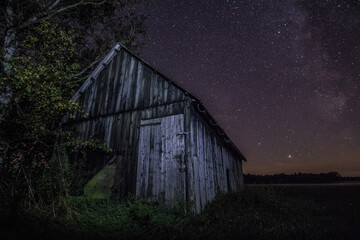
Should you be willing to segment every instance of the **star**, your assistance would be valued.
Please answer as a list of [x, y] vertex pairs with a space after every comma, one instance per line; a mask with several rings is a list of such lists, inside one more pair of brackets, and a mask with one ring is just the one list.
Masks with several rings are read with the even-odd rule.
[[[360, 11], [357, 1], [348, 1], [345, 6], [342, 0], [326, 1], [326, 4], [315, 3], [311, 0], [295, 1], [257, 1], [251, 0], [233, 1], [183, 1], [169, 0], [154, 2], [154, 11], [147, 19], [148, 26], [149, 44], [144, 47], [141, 53], [143, 59], [153, 63], [157, 69], [200, 98], [234, 143], [245, 155], [249, 161], [244, 164], [244, 172], [266, 174], [262, 169], [269, 169], [267, 173], [312, 171], [321, 172], [342, 169], [341, 175], [347, 175], [347, 172], [360, 172], [360, 161], [354, 164], [354, 156], [360, 156], [360, 110], [360, 99], [359, 77], [360, 67], [359, 45], [360, 33]], [[279, 164], [274, 164], [272, 159], [279, 159]], [[338, 161], [339, 155], [343, 156], [342, 161]], [[284, 158], [289, 164], [281, 162]]]

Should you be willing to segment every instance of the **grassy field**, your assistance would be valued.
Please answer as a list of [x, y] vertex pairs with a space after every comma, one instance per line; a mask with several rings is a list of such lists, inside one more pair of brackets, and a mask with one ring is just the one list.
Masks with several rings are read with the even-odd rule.
[[0, 239], [165, 239], [322, 239], [330, 240], [349, 239], [353, 240], [360, 239], [360, 185], [252, 185], [245, 187], [241, 193], [235, 193], [221, 194], [199, 215], [184, 213], [182, 205], [172, 210], [166, 209], [152, 202], [145, 202], [138, 199], [131, 199], [124, 203], [97, 201], [88, 201], [82, 198], [73, 198], [68, 201], [67, 210], [55, 218], [36, 213], [23, 214], [10, 217], [2, 217]]

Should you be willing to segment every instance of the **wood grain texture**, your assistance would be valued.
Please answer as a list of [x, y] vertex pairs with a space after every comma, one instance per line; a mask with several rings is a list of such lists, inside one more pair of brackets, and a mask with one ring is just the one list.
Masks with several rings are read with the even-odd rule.
[[133, 109], [137, 109], [166, 104], [186, 100], [186, 97], [183, 92], [155, 73], [148, 67], [125, 51], [120, 51], [109, 64], [83, 93], [81, 93], [78, 99], [80, 106], [80, 110], [74, 119], [66, 119], [65, 121], [75, 121], [81, 119], [80, 111], [88, 113], [90, 118], [107, 115], [116, 112], [120, 112], [129, 111]]
[[184, 176], [185, 172], [181, 170], [183, 157], [185, 153], [184, 148], [185, 143], [183, 135], [176, 134], [183, 131], [184, 119], [183, 114], [146, 120], [141, 120], [140, 125], [140, 132], [138, 152], [136, 195], [141, 196], [146, 198], [151, 197], [169, 206], [174, 206], [177, 202], [185, 200]]
[[196, 212], [200, 212], [209, 201], [213, 200], [216, 194], [220, 191], [226, 192], [230, 190], [235, 191], [239, 191], [243, 185], [242, 163], [235, 152], [227, 144], [208, 124], [201, 116], [194, 107], [191, 107], [190, 122], [190, 139], [188, 167], [188, 174], [189, 188], [189, 205], [193, 207]]

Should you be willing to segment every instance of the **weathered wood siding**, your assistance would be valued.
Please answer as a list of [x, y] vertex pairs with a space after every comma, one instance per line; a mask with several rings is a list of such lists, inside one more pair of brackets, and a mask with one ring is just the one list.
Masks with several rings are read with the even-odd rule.
[[[137, 161], [139, 140], [140, 126], [140, 121], [144, 119], [149, 119], [178, 114], [182, 114], [186, 102], [180, 102], [172, 104], [157, 106], [150, 108], [105, 116], [96, 118], [86, 119], [68, 124], [65, 126], [73, 131], [78, 140], [84, 141], [95, 138], [100, 140], [102, 142], [106, 142], [107, 146], [113, 150], [111, 154], [116, 154], [118, 160], [116, 176], [113, 189], [115, 198], [123, 198], [130, 193], [135, 194], [136, 190]], [[112, 156], [106, 157], [97, 155], [95, 161], [94, 174], [101, 169]], [[72, 161], [77, 161], [77, 154], [73, 154], [73, 158]]]
[[195, 108], [191, 106], [189, 126], [189, 146], [187, 150], [188, 160], [188, 201], [197, 212], [200, 212], [208, 202], [213, 200], [216, 194], [220, 191], [239, 191], [243, 184], [242, 161], [234, 151], [212, 127], [202, 117], [195, 109]]
[[[82, 92], [77, 100], [80, 110], [75, 113], [75, 117], [70, 118], [70, 113], [65, 120], [65, 127], [71, 129], [80, 141], [84, 141], [95, 138], [107, 143], [107, 146], [113, 150], [117, 160], [117, 172], [113, 189], [115, 198], [122, 198], [130, 193], [135, 194], [136, 190], [137, 158], [138, 151], [140, 120], [169, 116], [183, 113], [184, 101], [188, 98], [181, 90], [158, 74], [137, 58], [133, 56], [124, 49], [121, 49], [110, 61], [106, 61], [106, 65], [104, 69], [87, 84], [87, 88]], [[105, 156], [94, 153], [87, 156], [88, 159], [93, 159], [94, 163], [90, 163], [95, 173], [101, 169], [112, 156]], [[72, 161], [76, 161], [80, 154], [72, 153]], [[84, 119], [83, 114], [88, 112], [88, 117]]]
[[73, 121], [82, 118], [84, 112], [89, 114], [89, 118], [103, 116], [130, 111], [147, 108], [154, 106], [167, 104], [182, 101], [186, 99], [185, 94], [179, 89], [140, 61], [125, 50], [120, 50], [106, 66], [102, 72], [96, 77], [84, 92], [80, 94], [78, 101], [80, 110], [75, 115], [75, 119], [67, 119], [67, 121]]
[[166, 117], [146, 120], [142, 120], [140, 124], [140, 132], [138, 152], [137, 178], [136, 195], [139, 196], [155, 198], [168, 206], [173, 206], [180, 201], [185, 201], [185, 174], [184, 169], [185, 143], [183, 134], [184, 128], [184, 114], [179, 114]]

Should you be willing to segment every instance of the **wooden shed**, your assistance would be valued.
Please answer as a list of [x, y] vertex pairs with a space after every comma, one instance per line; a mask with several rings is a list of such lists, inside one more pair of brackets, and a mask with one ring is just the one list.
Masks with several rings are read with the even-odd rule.
[[[87, 152], [85, 159], [87, 167], [91, 170], [94, 176], [86, 186], [84, 190], [86, 194], [98, 197], [111, 197], [121, 199], [131, 194], [147, 198], [153, 198], [171, 207], [178, 202], [184, 202], [198, 213], [220, 191], [238, 191], [243, 184], [242, 162], [245, 158], [206, 109], [199, 99], [165, 76], [121, 45], [117, 44], [103, 60], [71, 99], [79, 104], [80, 110], [72, 117], [67, 116], [63, 126], [73, 131], [78, 140], [83, 141], [96, 138], [105, 143], [113, 150], [109, 153], [93, 152]], [[70, 153], [70, 158], [72, 162], [80, 161], [79, 158], [84, 157], [80, 152]], [[84, 112], [88, 113], [88, 117], [84, 118]]]

